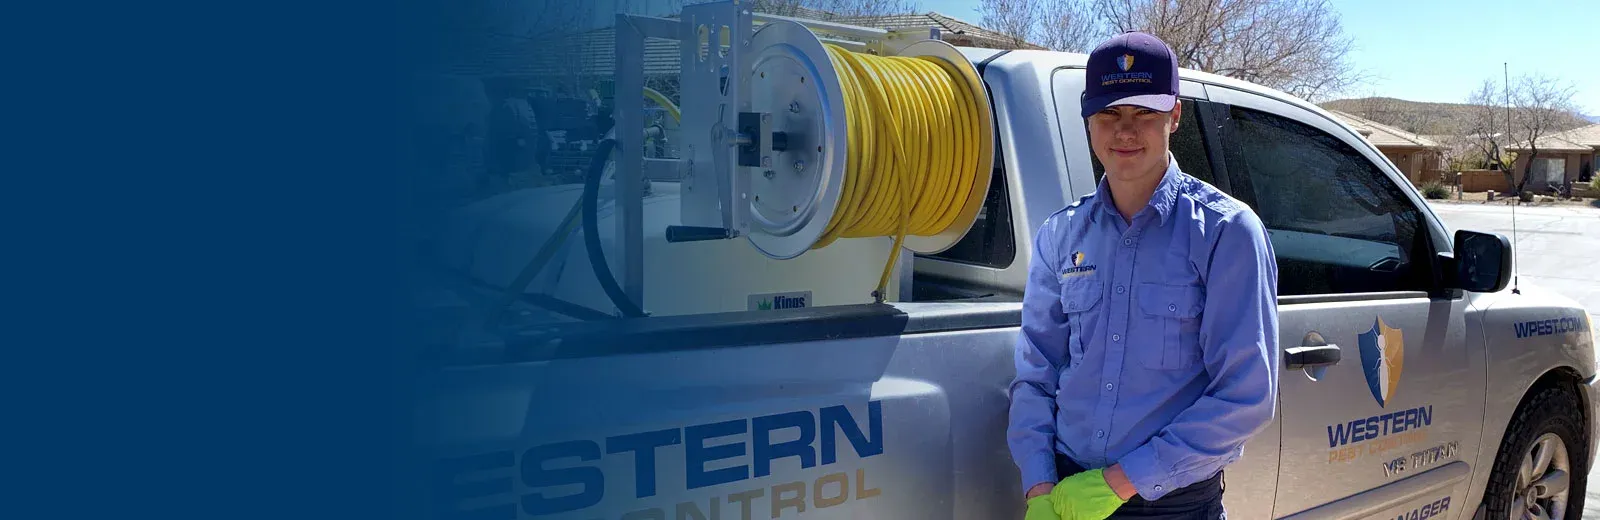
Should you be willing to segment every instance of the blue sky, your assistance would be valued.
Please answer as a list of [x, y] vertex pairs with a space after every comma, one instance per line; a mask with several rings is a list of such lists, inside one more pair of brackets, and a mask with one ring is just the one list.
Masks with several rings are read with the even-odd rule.
[[[1503, 63], [1508, 63], [1513, 78], [1520, 73], [1536, 71], [1572, 82], [1576, 87], [1575, 103], [1584, 114], [1600, 116], [1600, 0], [1331, 0], [1347, 33], [1354, 39], [1355, 48], [1351, 56], [1352, 65], [1373, 75], [1374, 79], [1348, 95], [1376, 95], [1417, 101], [1462, 102], [1487, 77], [1501, 78]], [[922, 11], [937, 11], [976, 23], [981, 21], [977, 0], [918, 0]], [[1498, 34], [1486, 34], [1483, 25], [1499, 26]]]

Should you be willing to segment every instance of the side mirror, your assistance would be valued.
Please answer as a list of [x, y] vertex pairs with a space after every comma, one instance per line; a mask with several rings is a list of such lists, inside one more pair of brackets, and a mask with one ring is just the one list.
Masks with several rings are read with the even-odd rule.
[[1512, 248], [1508, 239], [1501, 235], [1462, 230], [1458, 230], [1454, 237], [1455, 278], [1458, 288], [1474, 292], [1498, 292], [1509, 285], [1512, 273]]

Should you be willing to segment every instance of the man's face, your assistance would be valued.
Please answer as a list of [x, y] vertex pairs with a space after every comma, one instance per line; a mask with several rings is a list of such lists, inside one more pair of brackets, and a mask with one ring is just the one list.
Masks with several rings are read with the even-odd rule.
[[1109, 107], [1090, 116], [1088, 123], [1091, 148], [1105, 168], [1106, 174], [1120, 181], [1138, 180], [1153, 175], [1159, 176], [1164, 173], [1167, 163], [1170, 133], [1176, 131], [1181, 115], [1181, 104], [1176, 104], [1171, 112], [1164, 113], [1141, 107], [1125, 105]]

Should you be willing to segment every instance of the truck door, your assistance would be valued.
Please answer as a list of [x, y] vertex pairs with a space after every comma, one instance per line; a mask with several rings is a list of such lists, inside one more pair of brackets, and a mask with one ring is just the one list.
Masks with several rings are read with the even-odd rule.
[[1254, 208], [1268, 228], [1279, 266], [1280, 338], [1284, 362], [1280, 375], [1280, 453], [1274, 516], [1304, 518], [1327, 516], [1412, 519], [1473, 513], [1464, 501], [1478, 447], [1486, 372], [1480, 348], [1470, 347], [1465, 334], [1466, 301], [1457, 294], [1437, 290], [1441, 265], [1436, 252], [1449, 246], [1444, 229], [1428, 216], [1414, 189], [1402, 188], [1403, 177], [1360, 138], [1320, 114], [1253, 94], [1212, 86], [1213, 113], [1221, 124], [1231, 192]]

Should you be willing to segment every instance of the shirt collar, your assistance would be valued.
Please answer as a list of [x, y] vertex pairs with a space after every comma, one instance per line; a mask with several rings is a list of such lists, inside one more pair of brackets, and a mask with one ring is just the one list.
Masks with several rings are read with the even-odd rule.
[[[1165, 225], [1173, 209], [1176, 198], [1181, 188], [1180, 181], [1181, 170], [1176, 159], [1169, 150], [1168, 157], [1168, 165], [1163, 176], [1146, 207], [1157, 212], [1160, 224]], [[1092, 212], [1093, 218], [1096, 222], [1101, 211], [1120, 219], [1120, 215], [1114, 204], [1106, 203], [1112, 199], [1107, 178], [1103, 175], [1098, 185], [1094, 203], [1099, 206], [1100, 211]]]

